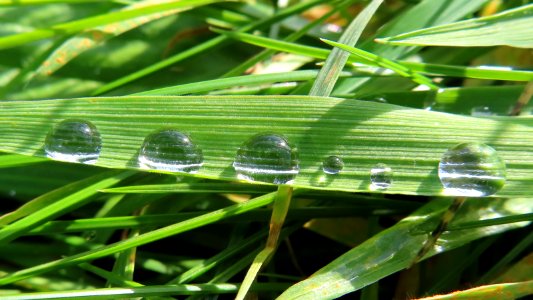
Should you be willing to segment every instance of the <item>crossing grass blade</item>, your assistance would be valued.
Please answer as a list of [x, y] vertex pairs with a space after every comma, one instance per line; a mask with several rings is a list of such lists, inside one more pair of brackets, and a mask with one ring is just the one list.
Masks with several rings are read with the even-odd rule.
[[[98, 128], [103, 140], [103, 147], [96, 165], [121, 169], [141, 169], [137, 162], [138, 152], [146, 136], [156, 130], [170, 127], [189, 134], [192, 139], [204, 152], [204, 165], [194, 177], [230, 180], [237, 180], [232, 163], [238, 147], [252, 135], [259, 132], [276, 132], [284, 135], [298, 147], [300, 155], [300, 172], [294, 182], [294, 187], [348, 191], [370, 191], [370, 169], [378, 163], [385, 163], [394, 170], [395, 183], [385, 192], [406, 194], [439, 195], [443, 190], [437, 175], [437, 166], [441, 156], [449, 147], [464, 142], [478, 142], [485, 143], [496, 149], [507, 165], [507, 183], [498, 195], [530, 196], [531, 192], [533, 157], [528, 154], [533, 140], [531, 120], [507, 118], [489, 119], [472, 118], [407, 108], [387, 104], [331, 98], [302, 96], [129, 96], [121, 97], [34, 101], [13, 101], [0, 103], [0, 130], [5, 133], [0, 137], [0, 151], [36, 156], [44, 156], [43, 143], [48, 131], [56, 124], [66, 118], [88, 120]], [[342, 174], [333, 178], [324, 176], [321, 169], [323, 159], [330, 155], [342, 156], [346, 167]], [[12, 122], [17, 122], [18, 127], [11, 127]]]
[[438, 90], [440, 88], [433, 83], [431, 79], [419, 74], [408, 68], [402, 65], [382, 57], [373, 54], [344, 44], [322, 39], [322, 41], [332, 46], [337, 47], [355, 55], [364, 59], [372, 62], [379, 66], [393, 71], [400, 75], [411, 79], [415, 82], [422, 85], [434, 90]]
[[[511, 67], [506, 70], [498, 69], [493, 69], [486, 67], [473, 67], [446, 65], [405, 61], [397, 60], [392, 60], [392, 62], [400, 64], [414, 71], [424, 73], [430, 75], [458, 77], [486, 79], [503, 80], [529, 81], [533, 80], [533, 72], [525, 70], [513, 70]], [[230, 37], [237, 40], [269, 49], [312, 57], [319, 59], [326, 59], [327, 56], [331, 50], [326, 49], [282, 41], [265, 37], [243, 33], [232, 32], [216, 29], [212, 29], [213, 31]], [[352, 64], [363, 64], [371, 66], [380, 66], [371, 60], [362, 58], [359, 56], [352, 55], [348, 58], [348, 62]]]
[[[409, 266], [429, 234], [440, 220], [442, 214], [450, 204], [450, 199], [440, 199], [440, 201], [431, 201], [395, 225], [375, 235], [363, 243], [344, 254], [306, 279], [292, 286], [281, 295], [277, 300], [300, 299], [335, 298], [362, 288]], [[471, 241], [515, 228], [526, 227], [528, 223], [522, 223], [508, 224], [450, 232], [444, 234], [433, 249], [426, 257], [461, 246]], [[522, 210], [532, 212], [533, 208], [528, 199], [485, 199], [497, 205], [491, 207], [503, 215], [513, 215]], [[475, 199], [468, 201], [452, 222], [470, 222], [478, 219], [485, 214], [482, 209], [487, 203]], [[380, 268], [374, 268], [377, 264]]]
[[377, 42], [386, 43], [394, 45], [440, 46], [448, 46], [471, 47], [505, 45], [514, 47], [529, 48], [533, 47], [533, 28], [530, 26], [533, 21], [533, 5], [531, 4], [502, 12], [496, 15], [472, 19], [434, 27], [426, 28], [411, 32], [401, 34], [391, 37], [376, 39]]

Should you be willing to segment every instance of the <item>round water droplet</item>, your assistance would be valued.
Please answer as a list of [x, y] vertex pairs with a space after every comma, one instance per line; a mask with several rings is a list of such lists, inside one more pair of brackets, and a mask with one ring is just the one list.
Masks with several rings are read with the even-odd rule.
[[484, 117], [496, 115], [489, 109], [491, 108], [484, 106], [479, 106], [477, 107], [473, 107], [471, 110], [471, 115], [475, 117]]
[[44, 147], [47, 157], [57, 160], [72, 162], [79, 162], [89, 164], [95, 163], [100, 154], [102, 143], [100, 135], [96, 127], [89, 121], [69, 119], [61, 122], [54, 127], [49, 133], [46, 138]]
[[289, 145], [288, 141], [280, 135], [266, 133], [253, 136], [240, 147], [237, 153], [233, 166], [239, 178], [244, 180], [268, 182], [278, 184], [290, 183], [296, 176], [299, 172], [298, 151]]
[[494, 149], [484, 144], [476, 143], [462, 143], [451, 148], [443, 155], [439, 164], [438, 176], [445, 189], [445, 194], [456, 196], [479, 197], [491, 195], [495, 193], [504, 186], [506, 179], [506, 167], [504, 162], [498, 155]]
[[340, 157], [336, 156], [329, 156], [324, 160], [322, 168], [324, 173], [329, 174], [337, 174], [343, 169], [344, 165], [343, 161]]
[[371, 184], [371, 188], [376, 189], [386, 189], [390, 187], [392, 183], [393, 172], [391, 168], [386, 165], [382, 163], [378, 163], [371, 169], [370, 176]]
[[141, 168], [163, 170], [173, 172], [178, 172], [195, 173], [199, 170], [203, 163], [203, 155], [202, 150], [195, 145], [188, 136], [178, 131], [169, 129], [154, 132], [146, 137], [140, 150], [138, 161]]

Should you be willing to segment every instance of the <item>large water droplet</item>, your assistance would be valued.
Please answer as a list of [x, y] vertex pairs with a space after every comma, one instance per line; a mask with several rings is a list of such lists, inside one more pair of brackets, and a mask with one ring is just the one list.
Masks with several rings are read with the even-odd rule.
[[324, 160], [322, 168], [325, 174], [337, 174], [343, 169], [344, 165], [343, 161], [340, 157], [336, 156], [329, 156]]
[[506, 167], [504, 162], [498, 155], [494, 149], [484, 144], [476, 143], [462, 143], [447, 150], [442, 157], [439, 166], [439, 178], [445, 189], [445, 194], [456, 196], [479, 197], [491, 195], [495, 193], [504, 186], [506, 178]]
[[371, 170], [370, 175], [371, 184], [371, 188], [381, 190], [386, 189], [390, 187], [392, 183], [393, 172], [392, 169], [385, 164], [381, 163], [377, 163]]
[[61, 122], [54, 127], [49, 133], [46, 138], [44, 147], [47, 157], [57, 160], [72, 162], [79, 162], [89, 164], [95, 163], [99, 157], [102, 145], [102, 141], [99, 133], [96, 127], [91, 123], [87, 121], [81, 120], [68, 119]]
[[239, 178], [244, 180], [259, 181], [280, 184], [290, 183], [295, 178], [299, 171], [299, 163], [297, 150], [290, 146], [287, 140], [281, 135], [265, 133], [266, 134], [258, 134], [252, 137], [239, 148], [233, 166]]
[[178, 131], [169, 129], [154, 132], [145, 138], [138, 157], [138, 161], [141, 168], [163, 170], [173, 172], [178, 172], [195, 173], [199, 170], [203, 163], [203, 155], [202, 150], [195, 145], [188, 136]]

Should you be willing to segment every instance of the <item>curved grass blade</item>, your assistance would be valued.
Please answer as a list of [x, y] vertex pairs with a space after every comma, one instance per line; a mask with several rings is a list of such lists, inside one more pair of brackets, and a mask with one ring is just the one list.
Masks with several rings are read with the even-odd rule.
[[25, 44], [31, 42], [52, 37], [73, 34], [88, 29], [121, 21], [144, 16], [149, 14], [160, 13], [179, 8], [203, 5], [224, 1], [225, 0], [184, 0], [167, 3], [161, 3], [149, 5], [133, 9], [109, 13], [104, 15], [100, 15], [70, 22], [54, 25], [49, 28], [39, 29], [29, 32], [0, 37], [0, 49], [5, 49]]
[[386, 38], [376, 39], [377, 42], [399, 45], [438, 46], [456, 46], [465, 47], [488, 46], [504, 45], [523, 48], [533, 48], [533, 29], [531, 25], [533, 21], [533, 4], [520, 7], [502, 12], [492, 16], [477, 18], [439, 26], [427, 28]]
[[[416, 256], [420, 248], [426, 240], [428, 234], [440, 220], [442, 214], [448, 207], [450, 203], [449, 199], [442, 199], [443, 201], [432, 201], [421, 208], [395, 225], [381, 232], [338, 258], [318, 271], [307, 279], [296, 284], [287, 290], [278, 299], [280, 300], [295, 299], [335, 298], [360, 289], [402, 269], [406, 268]], [[455, 222], [476, 220], [485, 214], [491, 214], [495, 211], [503, 215], [512, 215], [523, 210], [533, 213], [533, 205], [526, 199], [518, 200], [486, 199], [482, 201], [475, 199], [466, 203], [456, 217]], [[515, 223], [461, 231], [450, 232], [444, 233], [434, 248], [426, 257], [456, 248], [476, 239], [528, 225], [523, 223]], [[491, 201], [491, 206], [484, 202]], [[488, 206], [490, 210], [485, 210]]]
[[[395, 183], [385, 192], [406, 194], [439, 195], [443, 190], [437, 175], [437, 166], [442, 154], [450, 147], [462, 142], [478, 142], [485, 143], [496, 149], [507, 165], [507, 181], [499, 196], [530, 196], [533, 182], [533, 157], [529, 154], [533, 141], [533, 120], [520, 118], [481, 119], [413, 109], [386, 104], [333, 98], [297, 96], [128, 96], [120, 97], [33, 101], [12, 101], [0, 103], [0, 151], [36, 156], [44, 156], [43, 144], [48, 131], [56, 124], [65, 119], [88, 120], [96, 126], [101, 135], [103, 147], [96, 165], [114, 168], [143, 169], [137, 164], [138, 152], [145, 137], [156, 130], [171, 127], [187, 134], [204, 152], [204, 164], [197, 174], [186, 176], [230, 180], [237, 179], [232, 164], [237, 150], [244, 141], [258, 132], [276, 132], [284, 135], [300, 149], [300, 171], [294, 182], [295, 187], [348, 191], [371, 191], [370, 170], [378, 163], [385, 163], [393, 169]], [[334, 177], [322, 173], [322, 161], [330, 155], [342, 156], [346, 170]]]

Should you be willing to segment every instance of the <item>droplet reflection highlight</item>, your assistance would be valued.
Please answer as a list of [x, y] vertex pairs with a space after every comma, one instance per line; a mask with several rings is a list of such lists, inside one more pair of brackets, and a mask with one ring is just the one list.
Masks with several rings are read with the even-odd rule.
[[291, 183], [299, 172], [299, 163], [297, 150], [288, 143], [287, 139], [280, 135], [268, 133], [257, 134], [241, 145], [237, 152], [233, 165], [239, 179], [272, 183], [279, 184]]
[[439, 178], [445, 189], [445, 194], [455, 196], [478, 197], [488, 196], [494, 194], [504, 186], [506, 179], [506, 168], [505, 163], [499, 156], [496, 150], [484, 144], [478, 143], [462, 143], [447, 150], [443, 155], [439, 164]]
[[203, 155], [202, 150], [195, 145], [187, 135], [175, 130], [169, 129], [165, 129], [153, 133], [147, 136], [144, 141], [139, 154], [138, 159], [139, 167], [147, 169], [154, 169], [175, 172], [196, 173], [203, 164]]
[[54, 127], [48, 134], [45, 140], [44, 149], [47, 157], [60, 161], [75, 162], [90, 164], [94, 164], [97, 160], [100, 154], [102, 146], [102, 142], [101, 137], [96, 127], [90, 122], [83, 120], [68, 119], [61, 122]]

